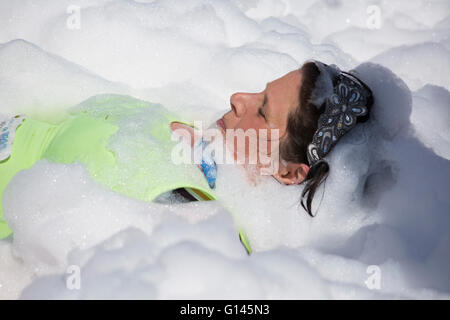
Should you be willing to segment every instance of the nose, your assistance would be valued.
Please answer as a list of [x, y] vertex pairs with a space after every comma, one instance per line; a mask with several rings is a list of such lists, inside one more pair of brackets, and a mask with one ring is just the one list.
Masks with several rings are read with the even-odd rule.
[[246, 112], [246, 94], [244, 93], [234, 93], [230, 98], [230, 104], [233, 112], [235, 113], [236, 117], [242, 117]]

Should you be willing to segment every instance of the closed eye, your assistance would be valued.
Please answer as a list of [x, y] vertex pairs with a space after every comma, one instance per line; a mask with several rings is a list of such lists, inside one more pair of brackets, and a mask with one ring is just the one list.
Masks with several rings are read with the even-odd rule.
[[265, 119], [266, 119], [265, 114], [263, 112], [262, 108], [266, 105], [267, 101], [267, 93], [266, 95], [265, 93], [264, 98], [261, 108], [260, 106], [258, 110], [259, 115], [263, 117]]
[[262, 108], [261, 106], [258, 110], [259, 115], [263, 117], [265, 120], [265, 116], [262, 110]]

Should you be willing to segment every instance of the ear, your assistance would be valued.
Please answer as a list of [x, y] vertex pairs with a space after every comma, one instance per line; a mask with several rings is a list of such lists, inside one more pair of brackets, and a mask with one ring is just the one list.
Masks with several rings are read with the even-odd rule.
[[292, 163], [290, 162], [284, 165], [280, 163], [279, 172], [273, 175], [278, 181], [284, 184], [288, 185], [299, 184], [303, 182], [306, 178], [309, 171], [309, 166], [303, 163]]
[[301, 163], [299, 168], [301, 172], [301, 176], [302, 180], [301, 182], [303, 182], [306, 178], [310, 169], [310, 168], [307, 164]]
[[310, 168], [309, 167], [309, 166], [303, 163], [298, 164], [296, 163], [291, 163], [293, 164], [288, 164], [288, 168], [294, 170], [293, 172], [295, 173], [291, 182], [291, 184], [299, 184], [303, 182], [306, 178]]

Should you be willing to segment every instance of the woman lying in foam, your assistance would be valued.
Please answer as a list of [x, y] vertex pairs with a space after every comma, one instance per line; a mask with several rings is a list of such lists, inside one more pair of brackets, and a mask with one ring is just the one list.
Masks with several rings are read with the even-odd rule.
[[[203, 149], [205, 145], [193, 129], [163, 107], [125, 96], [115, 95], [101, 95], [90, 98], [74, 108], [70, 117], [56, 126], [29, 118], [17, 118], [15, 125], [5, 123], [0, 134], [3, 158], [0, 162], [0, 195], [17, 172], [28, 168], [41, 159], [63, 163], [81, 162], [85, 164], [94, 179], [115, 191], [143, 201], [152, 201], [172, 190], [184, 190], [196, 199], [217, 199], [211, 179], [206, 180], [204, 175], [215, 174], [207, 169], [214, 169], [214, 159], [202, 159], [201, 172], [195, 163], [178, 165], [173, 160], [173, 149], [177, 143], [172, 140], [172, 130], [185, 129], [191, 137], [190, 145]], [[302, 195], [306, 200], [304, 207], [311, 216], [311, 203], [316, 189], [326, 178], [329, 168], [324, 158], [341, 137], [359, 122], [367, 120], [373, 99], [369, 88], [350, 73], [341, 72], [336, 66], [328, 66], [319, 62], [312, 61], [280, 78], [268, 83], [261, 93], [237, 93], [231, 96], [231, 110], [216, 122], [235, 157], [239, 155], [236, 131], [241, 128], [245, 132], [255, 128], [257, 143], [256, 151], [246, 145], [243, 152], [246, 159], [256, 155], [257, 163], [262, 169], [266, 164], [262, 163], [258, 147], [262, 144], [260, 140], [267, 139], [268, 150], [273, 150], [272, 143], [279, 143], [279, 163], [273, 175], [280, 182], [288, 185], [306, 182]], [[0, 205], [0, 239], [13, 233], [3, 217]], [[241, 239], [250, 253], [251, 249], [243, 230], [238, 226]], [[227, 137], [234, 141], [227, 141]]]

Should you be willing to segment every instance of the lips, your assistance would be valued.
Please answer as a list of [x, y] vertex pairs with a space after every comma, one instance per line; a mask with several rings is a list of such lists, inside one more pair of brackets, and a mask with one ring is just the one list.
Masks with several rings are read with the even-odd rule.
[[227, 131], [226, 130], [225, 124], [223, 118], [222, 118], [218, 120], [217, 119], [216, 123], [219, 127], [223, 129], [223, 131]]

